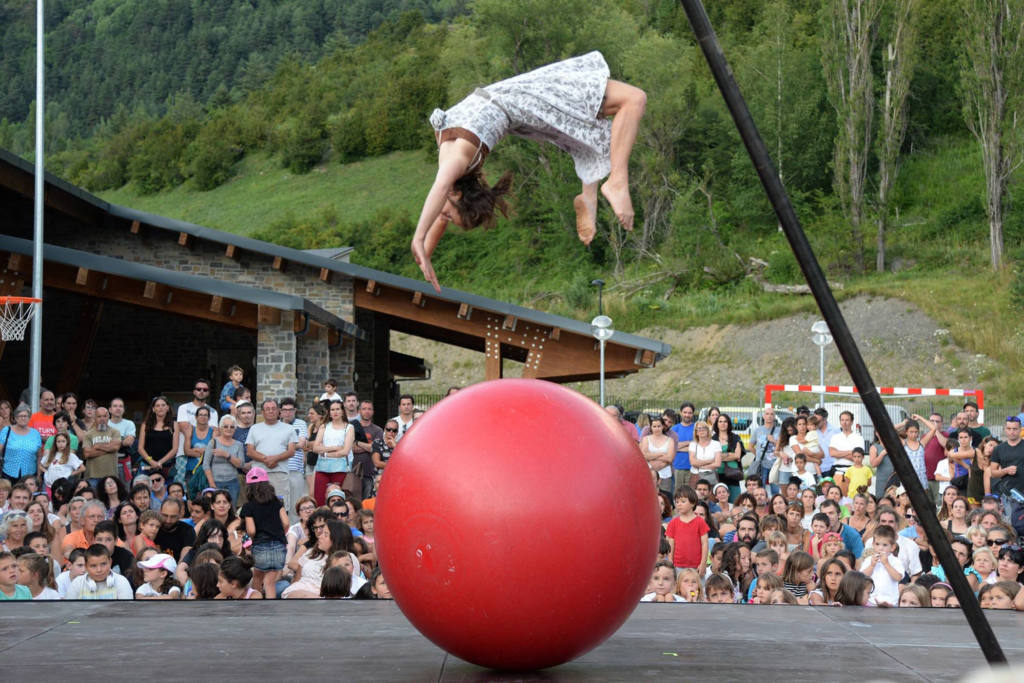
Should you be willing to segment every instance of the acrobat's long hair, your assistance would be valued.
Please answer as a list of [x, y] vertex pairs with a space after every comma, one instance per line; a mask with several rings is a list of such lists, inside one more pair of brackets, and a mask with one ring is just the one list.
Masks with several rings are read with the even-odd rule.
[[490, 186], [484, 178], [482, 172], [478, 170], [466, 174], [455, 181], [452, 189], [460, 194], [460, 199], [451, 201], [459, 213], [465, 229], [470, 229], [480, 226], [491, 228], [496, 224], [495, 209], [507, 218], [511, 210], [504, 196], [510, 193], [512, 185], [512, 173], [505, 172], [494, 186]]

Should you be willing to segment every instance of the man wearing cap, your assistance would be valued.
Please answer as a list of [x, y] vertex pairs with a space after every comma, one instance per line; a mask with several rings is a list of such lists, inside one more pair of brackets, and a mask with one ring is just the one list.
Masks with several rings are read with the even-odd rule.
[[335, 488], [328, 491], [326, 495], [325, 503], [328, 507], [332, 507], [334, 503], [341, 501], [343, 503], [347, 501], [347, 495], [341, 488]]
[[274, 489], [277, 496], [281, 498], [286, 510], [292, 509], [293, 503], [290, 493], [288, 469], [287, 463], [294, 454], [298, 444], [298, 438], [292, 426], [279, 421], [280, 409], [278, 402], [273, 399], [265, 399], [262, 404], [263, 422], [252, 425], [245, 442], [248, 457], [254, 461], [253, 467], [259, 467], [267, 471], [270, 483]]
[[166, 498], [161, 505], [159, 512], [161, 523], [161, 527], [155, 539], [155, 544], [162, 552], [170, 555], [176, 559], [180, 558], [183, 549], [194, 546], [196, 535], [192, 527], [181, 521], [184, 514], [183, 502], [175, 498]]
[[1019, 494], [1024, 494], [1024, 443], [1021, 438], [1021, 419], [1015, 415], [1007, 417], [1004, 427], [1004, 441], [997, 445], [991, 456], [990, 470], [992, 479], [998, 480], [1000, 485], [998, 489], [1004, 493], [1002, 497], [1005, 505], [1005, 512], [1011, 522], [1015, 522], [1016, 512], [1021, 505], [1011, 491], [1015, 491]]

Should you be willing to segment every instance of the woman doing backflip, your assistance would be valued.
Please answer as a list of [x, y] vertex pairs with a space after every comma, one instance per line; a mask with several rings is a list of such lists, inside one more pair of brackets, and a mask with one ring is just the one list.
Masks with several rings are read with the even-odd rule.
[[440, 293], [440, 288], [430, 258], [450, 222], [465, 229], [493, 225], [495, 208], [507, 216], [508, 208], [503, 196], [509, 192], [512, 180], [507, 173], [491, 188], [482, 176], [482, 163], [498, 141], [508, 133], [554, 144], [572, 156], [583, 190], [574, 200], [578, 236], [585, 245], [590, 243], [596, 232], [598, 182], [607, 175], [608, 179], [599, 187], [624, 229], [632, 230], [634, 214], [628, 187], [628, 161], [646, 105], [646, 94], [638, 88], [609, 78], [609, 69], [602, 55], [596, 51], [531, 71], [474, 91], [447, 111], [435, 109], [430, 118], [439, 146], [437, 175], [425, 200], [410, 248], [426, 279]]

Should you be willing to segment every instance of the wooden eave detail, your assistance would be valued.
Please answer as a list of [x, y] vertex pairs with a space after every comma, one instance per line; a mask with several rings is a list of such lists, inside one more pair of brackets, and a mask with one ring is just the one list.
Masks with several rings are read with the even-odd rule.
[[[500, 356], [525, 363], [524, 376], [563, 382], [595, 379], [600, 375], [599, 358], [593, 337], [529, 322], [510, 316], [474, 308], [470, 317], [466, 305], [422, 295], [411, 295], [408, 290], [384, 286], [379, 283], [357, 280], [354, 290], [355, 306], [385, 316], [391, 329], [475, 350], [486, 354], [488, 376], [501, 374], [494, 357], [494, 348], [500, 348]], [[621, 377], [643, 369], [637, 362], [642, 355], [634, 347], [620, 346], [612, 341], [606, 345], [606, 377]], [[654, 360], [652, 354], [644, 358]]]
[[[97, 272], [69, 265], [47, 261], [44, 270], [44, 286], [110, 301], [118, 302], [252, 330], [258, 329], [257, 305], [232, 299], [225, 299], [208, 294], [169, 286], [151, 281], [137, 280], [118, 275]], [[27, 282], [31, 274], [31, 262], [25, 258], [13, 258], [18, 254], [0, 254], [0, 258], [6, 258], [9, 264], [16, 261], [19, 266], [19, 271]]]

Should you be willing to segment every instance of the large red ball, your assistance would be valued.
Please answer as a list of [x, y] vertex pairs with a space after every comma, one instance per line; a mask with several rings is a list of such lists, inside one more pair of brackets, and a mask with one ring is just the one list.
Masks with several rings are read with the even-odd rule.
[[649, 580], [658, 549], [660, 512], [652, 476], [635, 442], [627, 436], [622, 426], [592, 401], [564, 387], [546, 381], [507, 379], [482, 383], [456, 393], [432, 408], [404, 435], [387, 466], [376, 504], [376, 546], [381, 570], [400, 609], [417, 629], [441, 648], [465, 660], [496, 669], [536, 669], [563, 663], [597, 646], [618, 629], [635, 608]]

